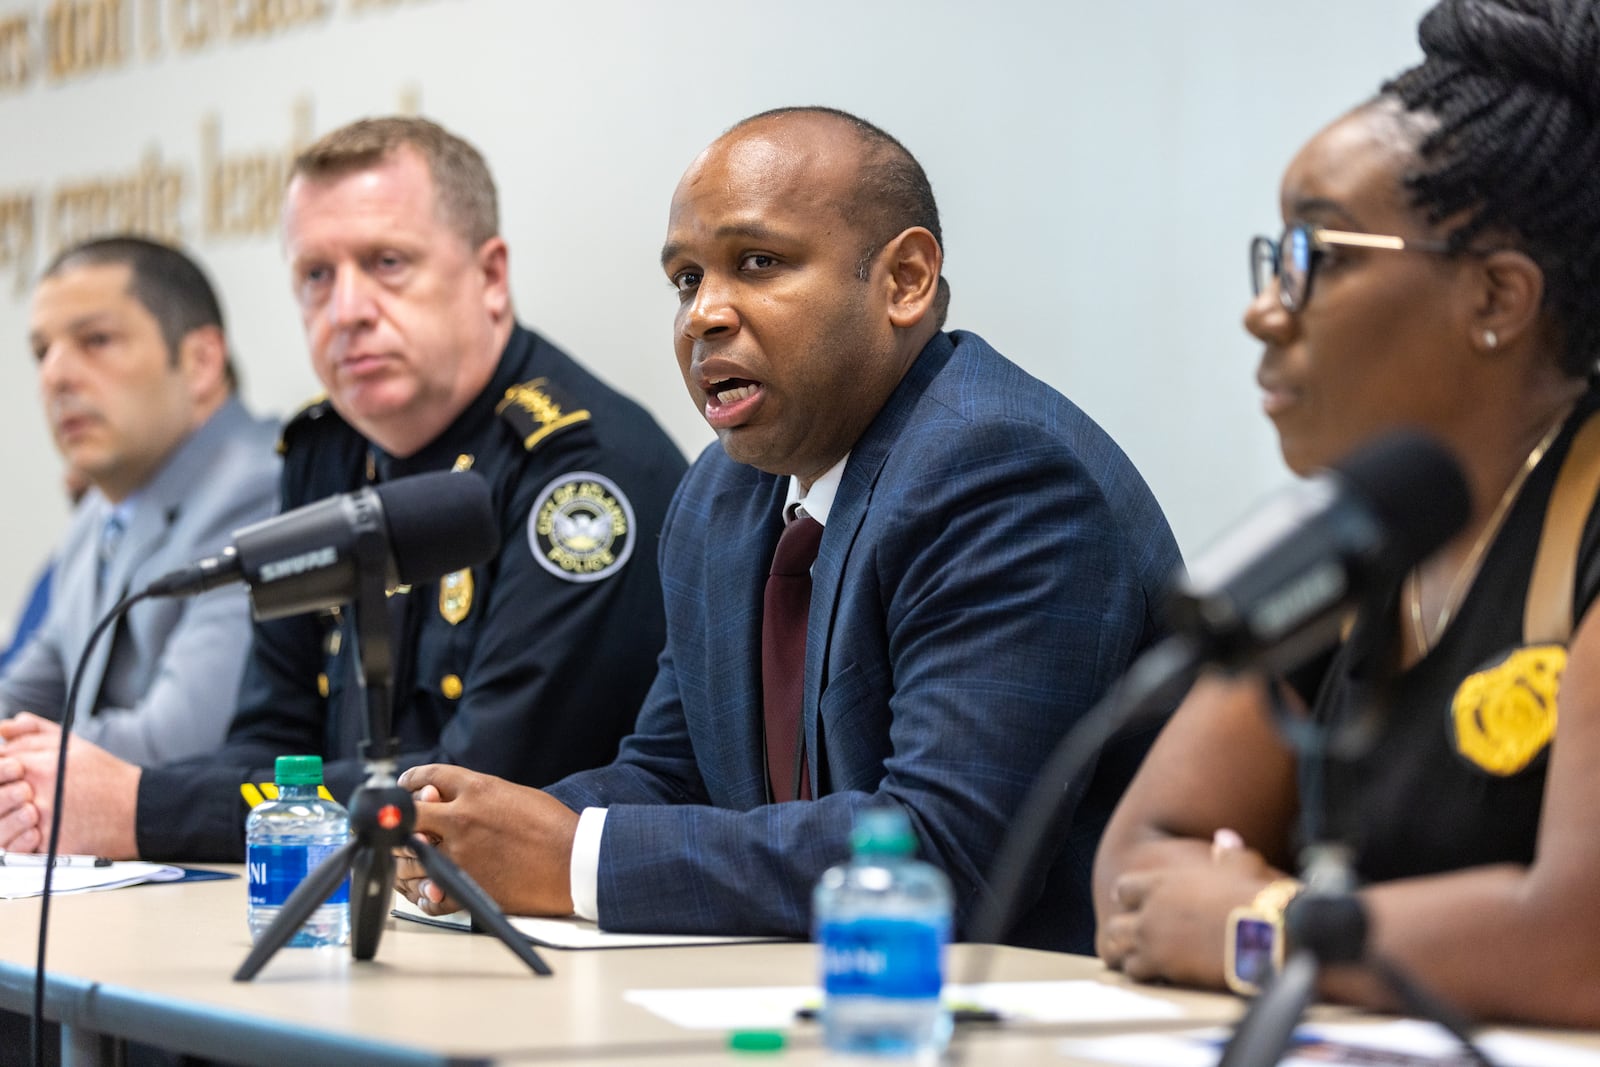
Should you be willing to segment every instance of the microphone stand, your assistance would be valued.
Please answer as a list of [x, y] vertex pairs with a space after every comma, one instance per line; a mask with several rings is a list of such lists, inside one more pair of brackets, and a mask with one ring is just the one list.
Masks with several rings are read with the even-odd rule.
[[374, 958], [385, 926], [394, 882], [394, 849], [405, 846], [415, 853], [429, 876], [468, 911], [476, 926], [494, 935], [536, 974], [549, 976], [553, 970], [504, 917], [492, 900], [468, 875], [422, 837], [414, 836], [415, 810], [410, 793], [398, 786], [395, 772], [398, 741], [391, 733], [392, 663], [386, 596], [388, 551], [378, 514], [359, 514], [354, 552], [358, 591], [352, 604], [360, 669], [359, 686], [365, 699], [366, 737], [361, 749], [368, 779], [352, 794], [349, 806], [351, 840], [317, 866], [291, 894], [234, 975], [234, 981], [249, 981], [336, 890], [348, 873], [352, 956], [358, 961]]
[[1302, 778], [1307, 780], [1303, 826], [1309, 843], [1300, 856], [1305, 888], [1293, 899], [1284, 914], [1284, 935], [1292, 948], [1281, 971], [1273, 976], [1240, 1019], [1217, 1067], [1272, 1067], [1286, 1054], [1295, 1029], [1314, 998], [1321, 968], [1332, 965], [1364, 965], [1376, 974], [1410, 1014], [1438, 1024], [1456, 1038], [1469, 1059], [1482, 1067], [1494, 1066], [1469, 1036], [1473, 1023], [1389, 961], [1368, 951], [1366, 909], [1356, 894], [1357, 882], [1348, 845], [1320, 838], [1317, 809], [1322, 801], [1322, 772], [1329, 750], [1348, 756], [1372, 741], [1369, 713], [1351, 727], [1369, 735], [1356, 743], [1330, 736], [1330, 727], [1309, 720], [1283, 723], [1280, 731], [1299, 752]]

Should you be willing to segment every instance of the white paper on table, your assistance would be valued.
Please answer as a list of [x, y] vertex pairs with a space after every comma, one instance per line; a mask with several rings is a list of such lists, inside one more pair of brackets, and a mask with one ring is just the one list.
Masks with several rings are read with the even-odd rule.
[[[559, 917], [505, 916], [513, 928], [537, 946], [559, 949], [592, 949], [693, 946], [781, 941], [787, 939], [762, 936], [739, 936], [619, 933], [601, 930], [595, 922], [574, 916]], [[391, 913], [396, 917], [431, 926], [467, 931], [472, 929], [470, 915], [463, 910], [436, 916], [424, 912], [397, 892], [393, 895]]]
[[[1118, 1021], [1181, 1018], [1181, 1009], [1165, 1000], [1092, 981], [1030, 981], [946, 986], [943, 999], [954, 1006], [993, 1009], [1004, 1019], [1035, 1022]], [[681, 1027], [689, 1029], [779, 1029], [793, 1024], [800, 1009], [819, 1007], [822, 995], [816, 986], [629, 990], [623, 998]]]
[[[51, 888], [52, 896], [112, 889], [148, 882], [171, 881], [182, 879], [185, 873], [181, 868], [147, 862], [114, 862], [105, 866], [55, 866]], [[45, 867], [41, 865], [0, 865], [0, 899], [18, 899], [43, 895]]]
[[[1384, 1064], [1388, 1067], [1465, 1067], [1469, 1063], [1455, 1038], [1433, 1023], [1410, 1019], [1390, 1021], [1313, 1024], [1297, 1028], [1296, 1040], [1324, 1040], [1314, 1055], [1289, 1055], [1281, 1061], [1282, 1067], [1326, 1067], [1330, 1064], [1362, 1065]], [[1064, 1040], [1057, 1045], [1061, 1054], [1126, 1067], [1215, 1067], [1230, 1031], [1213, 1029], [1182, 1034], [1148, 1035], [1123, 1035], [1101, 1038]], [[1600, 1052], [1568, 1046], [1544, 1038], [1492, 1030], [1474, 1035], [1481, 1050], [1499, 1067], [1600, 1067]]]
[[784, 986], [780, 987], [761, 987], [629, 990], [624, 993], [625, 1000], [648, 1010], [671, 1023], [687, 1029], [736, 1030], [769, 1030], [786, 1028], [795, 1024], [799, 1009], [820, 1005], [820, 992], [815, 986]]

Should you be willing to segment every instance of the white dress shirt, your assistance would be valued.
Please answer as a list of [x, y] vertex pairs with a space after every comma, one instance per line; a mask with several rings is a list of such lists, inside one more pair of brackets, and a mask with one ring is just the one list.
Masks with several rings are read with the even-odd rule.
[[[570, 862], [570, 889], [576, 915], [592, 921], [600, 922], [598, 902], [598, 870], [602, 836], [607, 808], [589, 807], [582, 812], [575, 835]], [[848, 454], [813, 483], [808, 491], [802, 491], [798, 478], [791, 477], [784, 509], [785, 524], [799, 513], [803, 513], [825, 527], [848, 459]]]

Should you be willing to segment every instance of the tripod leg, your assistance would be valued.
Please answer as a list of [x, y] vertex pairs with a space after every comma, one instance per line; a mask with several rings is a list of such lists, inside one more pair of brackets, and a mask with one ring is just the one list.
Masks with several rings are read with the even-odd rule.
[[1493, 1063], [1477, 1046], [1470, 1035], [1475, 1025], [1450, 1005], [1386, 959], [1373, 955], [1367, 961], [1400, 1000], [1407, 1013], [1435, 1022], [1457, 1039], [1466, 1055], [1481, 1067], [1494, 1067]]
[[537, 974], [547, 977], [553, 973], [550, 967], [534, 949], [527, 939], [512, 927], [489, 896], [463, 871], [435, 848], [420, 837], [413, 837], [407, 844], [421, 861], [429, 877], [465, 908], [479, 927], [495, 936]]
[[358, 849], [363, 847], [359, 841], [352, 840], [327, 858], [305, 878], [284, 903], [278, 915], [263, 933], [233, 977], [235, 981], [250, 981], [274, 954], [290, 940], [317, 908], [334, 893], [348, 872]]
[[351, 867], [350, 904], [352, 956], [357, 960], [369, 960], [374, 958], [387, 920], [395, 873], [394, 858], [389, 848], [371, 847], [357, 852]]
[[1293, 1032], [1314, 994], [1318, 968], [1316, 957], [1308, 950], [1303, 949], [1293, 953], [1282, 970], [1256, 999], [1239, 1023], [1220, 1060], [1218, 1067], [1268, 1067], [1278, 1063], [1286, 1051]]

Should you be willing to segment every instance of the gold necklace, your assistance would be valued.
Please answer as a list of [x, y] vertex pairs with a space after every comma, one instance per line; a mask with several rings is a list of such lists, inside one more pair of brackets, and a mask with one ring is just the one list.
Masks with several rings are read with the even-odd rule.
[[1529, 454], [1501, 496], [1486, 525], [1475, 540], [1449, 586], [1431, 636], [1422, 616], [1420, 581], [1417, 567], [1408, 572], [1405, 582], [1413, 640], [1420, 658], [1427, 656], [1445, 630], [1475, 577], [1488, 547], [1497, 534], [1520, 490], [1553, 442], [1566, 420], [1568, 409], [1564, 409]]

